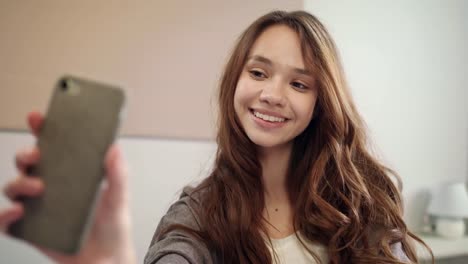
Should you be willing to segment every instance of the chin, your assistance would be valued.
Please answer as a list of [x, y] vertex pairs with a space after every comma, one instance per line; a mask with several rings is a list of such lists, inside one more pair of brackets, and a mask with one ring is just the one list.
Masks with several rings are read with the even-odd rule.
[[256, 146], [264, 148], [271, 148], [281, 146], [286, 144], [287, 143], [283, 141], [276, 138], [271, 137], [267, 137], [259, 135], [251, 135], [253, 136], [249, 136], [249, 138]]

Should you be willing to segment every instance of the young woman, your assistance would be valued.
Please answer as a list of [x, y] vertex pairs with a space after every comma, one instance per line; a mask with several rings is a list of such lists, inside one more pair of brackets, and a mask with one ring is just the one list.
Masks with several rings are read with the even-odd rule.
[[[409, 263], [418, 262], [411, 240], [421, 241], [408, 230], [402, 218], [402, 203], [399, 190], [393, 180], [398, 177], [375, 159], [369, 151], [364, 124], [351, 98], [335, 45], [325, 28], [314, 16], [302, 11], [288, 13], [276, 11], [262, 16], [246, 29], [239, 39], [228, 62], [220, 83], [219, 100], [218, 149], [213, 171], [203, 182], [194, 188], [186, 188], [181, 197], [169, 210], [159, 224], [144, 263]], [[68, 257], [45, 251], [58, 262], [102, 260], [119, 260], [123, 263], [134, 261], [133, 251], [129, 241], [130, 236], [125, 181], [125, 166], [117, 148], [112, 147], [106, 162], [109, 185], [101, 202], [90, 240], [78, 256]], [[39, 155], [37, 150], [17, 154], [18, 166], [22, 175], [4, 189], [11, 199], [19, 195], [38, 195], [44, 187], [39, 180], [24, 177], [26, 165], [36, 163]], [[11, 208], [0, 211], [0, 226], [4, 228], [21, 216], [21, 204], [16, 204]], [[32, 114], [29, 119], [33, 131], [37, 131], [41, 123], [39, 114]]]
[[382, 165], [369, 153], [364, 124], [352, 100], [334, 42], [322, 24], [311, 14], [300, 12], [272, 12], [258, 19], [242, 33], [222, 75], [219, 94], [219, 123], [217, 139], [218, 149], [214, 169], [210, 176], [194, 189], [186, 189], [180, 200], [172, 206], [159, 225], [146, 258], [145, 263], [164, 263], [166, 258], [171, 263], [302, 263], [390, 263], [417, 262], [415, 251], [411, 244], [411, 238], [418, 240], [407, 228], [402, 218], [402, 201], [391, 170]]

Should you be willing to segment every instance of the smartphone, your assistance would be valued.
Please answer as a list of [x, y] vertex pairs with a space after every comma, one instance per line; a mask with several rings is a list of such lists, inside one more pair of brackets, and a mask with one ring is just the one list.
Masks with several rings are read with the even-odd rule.
[[34, 174], [41, 178], [45, 185], [44, 193], [39, 197], [23, 199], [25, 210], [25, 216], [9, 228], [9, 232], [14, 236], [44, 247], [68, 254], [74, 254], [78, 252], [92, 222], [95, 201], [97, 200], [103, 177], [105, 172], [104, 165], [105, 154], [117, 135], [125, 98], [123, 90], [115, 86], [72, 76], [64, 76], [56, 82], [44, 121], [38, 136], [38, 145], [41, 155]]

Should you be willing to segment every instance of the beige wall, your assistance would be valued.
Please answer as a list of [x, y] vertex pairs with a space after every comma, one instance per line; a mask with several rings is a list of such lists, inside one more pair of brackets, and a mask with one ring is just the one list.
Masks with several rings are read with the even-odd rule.
[[226, 1], [207, 0], [203, 1], [53, 1], [0, 1], [0, 129], [26, 129], [25, 114], [34, 109], [45, 112], [53, 83], [63, 72], [120, 85], [126, 88], [128, 98], [127, 115], [122, 131], [125, 135], [152, 136], [177, 138], [208, 139], [213, 138], [214, 116], [212, 109], [216, 104], [213, 96], [222, 67], [234, 40], [247, 25], [265, 12], [275, 9], [293, 10], [302, 8], [302, 1], [297, 0]]

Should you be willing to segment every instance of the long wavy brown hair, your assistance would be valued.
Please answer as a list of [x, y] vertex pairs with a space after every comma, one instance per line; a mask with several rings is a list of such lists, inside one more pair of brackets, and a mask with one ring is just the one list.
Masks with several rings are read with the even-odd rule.
[[[327, 247], [330, 263], [402, 263], [392, 254], [391, 245], [401, 243], [402, 249], [412, 262], [417, 262], [416, 252], [411, 242], [415, 240], [425, 245], [422, 241], [409, 231], [402, 217], [403, 213], [399, 178], [394, 172], [380, 163], [371, 153], [364, 123], [353, 102], [334, 41], [320, 21], [312, 15], [303, 11], [288, 12], [276, 11], [260, 17], [242, 33], [235, 46], [225, 68], [220, 82], [217, 143], [218, 147], [213, 172], [195, 189], [201, 193], [201, 205], [197, 212], [202, 229], [195, 230], [182, 226], [172, 226], [167, 230], [182, 229], [194, 235], [205, 243], [214, 252], [221, 263], [272, 263], [273, 257], [268, 248], [267, 222], [262, 213], [265, 206], [262, 168], [258, 159], [255, 146], [246, 135], [235, 113], [233, 98], [238, 81], [253, 43], [266, 28], [279, 24], [288, 26], [298, 34], [305, 63], [316, 76], [318, 96], [314, 117], [306, 129], [294, 140], [287, 178], [288, 193], [294, 212], [294, 229], [309, 241], [321, 243]], [[304, 241], [298, 237], [305, 247]]]

